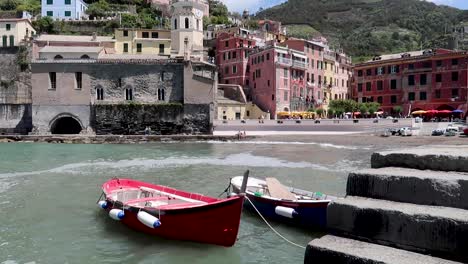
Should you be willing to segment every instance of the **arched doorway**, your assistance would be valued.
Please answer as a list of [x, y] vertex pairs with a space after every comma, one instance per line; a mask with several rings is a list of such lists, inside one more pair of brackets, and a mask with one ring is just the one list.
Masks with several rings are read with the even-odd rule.
[[79, 120], [76, 119], [76, 118], [69, 115], [63, 115], [55, 118], [51, 123], [50, 130], [52, 134], [79, 134], [82, 130], [83, 129], [81, 124]]

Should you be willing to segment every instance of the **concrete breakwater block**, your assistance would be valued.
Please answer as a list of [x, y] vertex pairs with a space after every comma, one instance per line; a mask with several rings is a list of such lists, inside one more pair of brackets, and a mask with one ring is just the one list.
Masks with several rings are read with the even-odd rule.
[[348, 236], [369, 239], [377, 243], [385, 245], [394, 245], [399, 248], [425, 252], [439, 256], [447, 256], [452, 260], [468, 261], [468, 210], [454, 208], [419, 205], [358, 197], [348, 196], [347, 198], [336, 200], [329, 205], [327, 211], [327, 227], [334, 232]]
[[374, 153], [371, 158], [371, 164], [372, 168], [393, 167], [403, 167], [424, 170], [456, 171], [461, 172], [468, 172], [468, 146], [430, 146], [430, 147], [406, 149], [395, 151], [387, 151]]
[[428, 170], [424, 171], [412, 169], [389, 167], [387, 168], [371, 169], [350, 173], [348, 177], [347, 188], [347, 195], [364, 197], [416, 204], [430, 205], [452, 207], [464, 209], [468, 209], [468, 173], [454, 172], [430, 171]]
[[306, 250], [304, 264], [329, 263], [369, 264], [454, 264], [461, 263], [424, 255], [412, 252], [389, 247], [336, 236], [328, 235], [319, 239], [315, 239], [308, 244]]

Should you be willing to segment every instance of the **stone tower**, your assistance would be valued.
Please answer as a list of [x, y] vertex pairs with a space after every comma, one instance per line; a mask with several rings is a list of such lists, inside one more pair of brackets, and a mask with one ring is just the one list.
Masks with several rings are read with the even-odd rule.
[[193, 58], [203, 60], [203, 21], [204, 11], [207, 5], [206, 0], [171, 0], [171, 57], [183, 57], [188, 60], [188, 59]]

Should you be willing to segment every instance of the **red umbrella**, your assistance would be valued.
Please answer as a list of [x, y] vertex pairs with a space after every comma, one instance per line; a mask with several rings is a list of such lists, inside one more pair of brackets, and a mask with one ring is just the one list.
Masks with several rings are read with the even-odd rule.
[[449, 110], [440, 110], [442, 111], [438, 111], [438, 113], [443, 114], [450, 114], [453, 112]]
[[440, 112], [437, 110], [427, 110], [427, 112], [426, 110], [427, 114], [436, 114]]

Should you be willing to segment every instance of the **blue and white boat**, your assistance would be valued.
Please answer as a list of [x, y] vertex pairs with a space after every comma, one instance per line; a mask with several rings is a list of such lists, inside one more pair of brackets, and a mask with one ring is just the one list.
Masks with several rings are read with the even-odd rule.
[[[284, 186], [276, 178], [267, 178], [264, 180], [249, 177], [247, 181], [246, 195], [247, 199], [244, 202], [246, 206], [252, 208], [252, 204], [266, 218], [291, 224], [303, 227], [318, 229], [325, 228], [326, 224], [327, 206], [332, 200], [337, 199], [337, 197], [326, 195], [319, 192], [312, 192]], [[239, 176], [231, 179], [231, 185], [235, 193], [239, 193], [242, 185], [243, 176]]]

